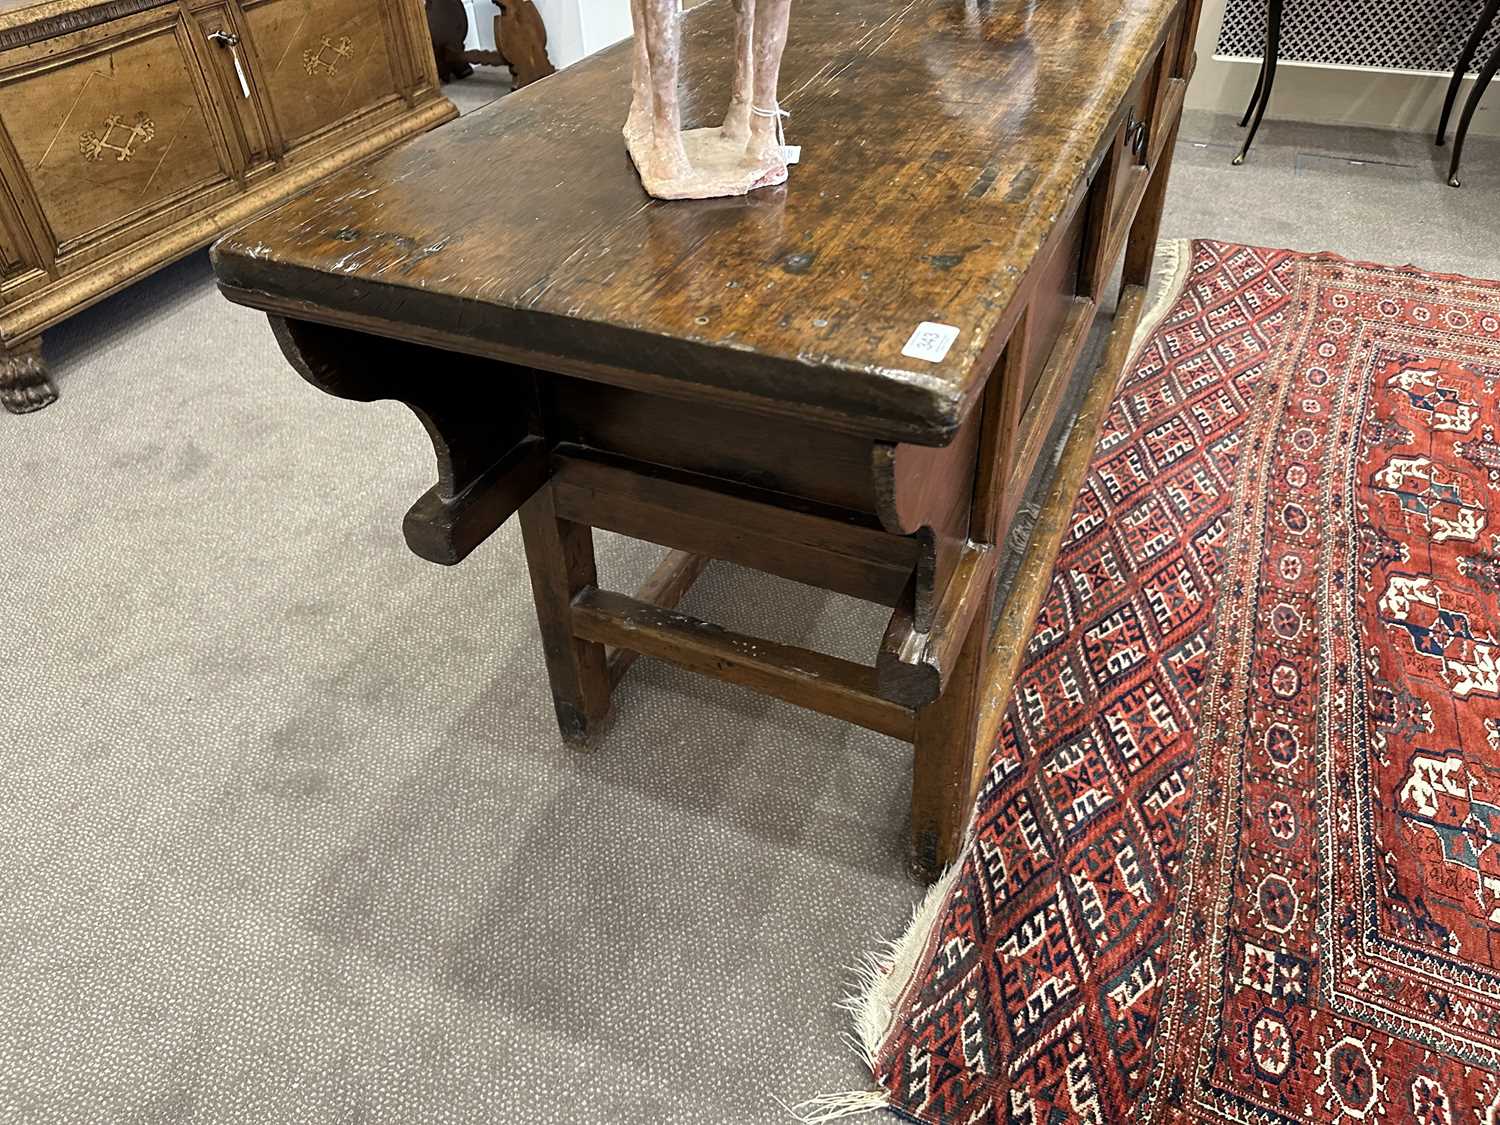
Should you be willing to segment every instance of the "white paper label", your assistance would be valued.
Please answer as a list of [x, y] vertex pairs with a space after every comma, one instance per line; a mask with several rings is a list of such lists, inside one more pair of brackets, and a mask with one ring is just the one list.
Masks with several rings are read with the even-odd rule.
[[782, 145], [782, 151], [784, 162], [789, 166], [799, 163], [801, 152], [801, 146], [789, 145]]
[[902, 352], [904, 356], [936, 363], [943, 360], [960, 334], [960, 329], [953, 326], [931, 322], [923, 322], [913, 333]]
[[240, 88], [242, 92], [242, 96], [248, 100], [251, 96], [251, 91], [237, 51], [232, 49], [232, 60]]

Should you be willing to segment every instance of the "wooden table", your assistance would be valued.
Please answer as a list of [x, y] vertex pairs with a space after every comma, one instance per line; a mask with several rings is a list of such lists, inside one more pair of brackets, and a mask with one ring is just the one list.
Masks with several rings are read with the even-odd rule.
[[[285, 353], [303, 377], [340, 398], [402, 400], [424, 420], [437, 454], [438, 480], [405, 517], [406, 543], [422, 558], [453, 565], [519, 511], [559, 726], [569, 743], [590, 743], [604, 727], [612, 689], [638, 653], [664, 659], [914, 743], [912, 866], [928, 879], [955, 856], [1065, 522], [1143, 304], [1192, 54], [1198, 0], [798, 0], [781, 86], [792, 139], [804, 152], [788, 186], [730, 202], [657, 203], [643, 195], [620, 140], [632, 55], [622, 44], [318, 188], [216, 246], [219, 283], [230, 299], [268, 312]], [[890, 623], [869, 665], [727, 632], [674, 610], [707, 559], [722, 559], [892, 607]], [[1028, 554], [995, 629], [996, 561], [1121, 255], [1125, 282], [1113, 333]], [[727, 103], [732, 11], [714, 1], [685, 17], [686, 121], [706, 125]], [[598, 526], [675, 549], [635, 597], [598, 588], [590, 529]], [[905, 356], [926, 321], [955, 329], [945, 355]]]

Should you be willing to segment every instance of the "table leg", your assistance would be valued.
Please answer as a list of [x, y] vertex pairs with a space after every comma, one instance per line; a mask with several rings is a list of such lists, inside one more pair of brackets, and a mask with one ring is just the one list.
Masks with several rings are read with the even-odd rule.
[[925, 883], [933, 883], [959, 855], [974, 801], [975, 756], [990, 749], [977, 746], [980, 709], [994, 600], [993, 583], [987, 590], [942, 696], [917, 714], [912, 793], [911, 869], [915, 877]]
[[1234, 166], [1242, 165], [1247, 157], [1263, 119], [1272, 94], [1277, 71], [1283, 15], [1283, 0], [1268, 0], [1267, 36], [1263, 65], [1263, 73], [1258, 101], [1254, 103], [1254, 111], [1248, 133], [1240, 151], [1233, 161]]
[[1446, 93], [1435, 142], [1439, 146], [1445, 145], [1448, 125], [1463, 81], [1486, 34], [1500, 13], [1500, 0], [1488, 0], [1486, 5], [1457, 62]]
[[1448, 181], [1449, 185], [1456, 188], [1461, 186], [1458, 174], [1464, 146], [1473, 118], [1488, 87], [1500, 69], [1500, 47], [1496, 47], [1479, 75], [1467, 101], [1455, 135]]
[[598, 584], [591, 528], [557, 517], [551, 485], [539, 489], [520, 509], [521, 526], [541, 636], [560, 731], [566, 742], [578, 748], [589, 748], [601, 730], [609, 712], [611, 686], [604, 645], [578, 639], [572, 625], [572, 600], [581, 589]]

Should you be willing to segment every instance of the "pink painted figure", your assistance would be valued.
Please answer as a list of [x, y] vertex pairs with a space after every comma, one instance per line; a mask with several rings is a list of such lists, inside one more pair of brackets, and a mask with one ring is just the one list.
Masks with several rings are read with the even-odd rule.
[[789, 173], [782, 149], [777, 94], [780, 67], [787, 36], [791, 0], [732, 0], [736, 13], [736, 73], [723, 126], [682, 132], [678, 86], [681, 52], [679, 0], [631, 0], [635, 45], [633, 100], [623, 135], [647, 193], [662, 199], [696, 199], [741, 195], [758, 188], [785, 183]]

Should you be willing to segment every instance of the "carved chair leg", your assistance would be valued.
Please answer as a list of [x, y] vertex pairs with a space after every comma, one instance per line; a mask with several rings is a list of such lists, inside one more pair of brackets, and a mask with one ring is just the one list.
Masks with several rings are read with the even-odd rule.
[[557, 518], [551, 488], [543, 486], [520, 509], [521, 526], [551, 688], [561, 735], [571, 745], [582, 750], [593, 746], [609, 714], [611, 686], [604, 645], [577, 639], [572, 626], [572, 600], [581, 589], [598, 583], [591, 528]]
[[39, 336], [5, 349], [0, 355], [0, 404], [10, 413], [21, 414], [39, 410], [57, 400], [58, 393], [49, 376], [42, 354], [42, 342]]

